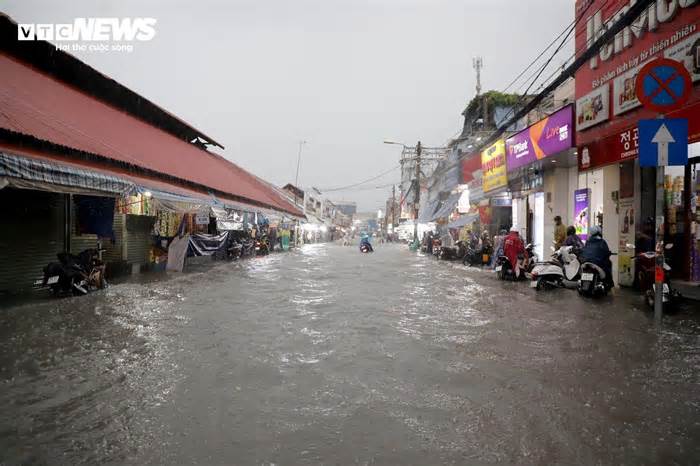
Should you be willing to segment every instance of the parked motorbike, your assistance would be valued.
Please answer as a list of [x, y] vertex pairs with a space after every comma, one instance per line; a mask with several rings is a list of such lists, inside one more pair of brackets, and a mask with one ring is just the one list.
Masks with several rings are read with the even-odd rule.
[[469, 245], [466, 250], [465, 254], [462, 261], [464, 265], [473, 266], [480, 266], [484, 264], [483, 259], [482, 251], [480, 248]]
[[514, 268], [507, 256], [502, 255], [497, 258], [495, 271], [501, 280], [513, 280], [511, 281], [521, 280], [526, 278], [526, 265], [524, 255], [519, 255], [518, 260], [518, 272], [516, 273]]
[[256, 242], [249, 238], [244, 238], [241, 242], [241, 257], [246, 257], [253, 256], [256, 252], [255, 248]]
[[[645, 301], [650, 308], [654, 309], [656, 288], [655, 279], [655, 254], [653, 251], [641, 252], [635, 256], [637, 281], [640, 291], [644, 294]], [[681, 299], [681, 294], [676, 290], [672, 286], [670, 277], [671, 267], [664, 261], [663, 267], [664, 271], [663, 292], [663, 302], [664, 312], [671, 311]], [[674, 245], [671, 243], [665, 245], [665, 249], [671, 249]]]
[[461, 260], [465, 255], [467, 250], [466, 246], [464, 242], [460, 240], [456, 242], [454, 247], [441, 246], [438, 256], [439, 259], [444, 260]]
[[241, 258], [243, 250], [243, 246], [241, 242], [237, 240], [233, 240], [229, 245], [227, 249], [227, 257], [232, 260], [237, 260]]
[[550, 261], [546, 262], [537, 262], [531, 272], [531, 279], [530, 286], [539, 290], [545, 290], [564, 286], [568, 283], [574, 284], [579, 278], [581, 266], [572, 246], [564, 246], [554, 252]]
[[270, 244], [267, 235], [263, 235], [255, 241], [255, 254], [258, 256], [264, 256], [270, 254]]
[[105, 271], [105, 266], [101, 258], [102, 253], [106, 250], [99, 248], [89, 248], [76, 255], [65, 253], [57, 253], [58, 262], [49, 263], [43, 270], [44, 274], [43, 279], [35, 282], [35, 286], [42, 287], [48, 287], [54, 295], [68, 294], [79, 295], [84, 295], [94, 290], [105, 288], [108, 284], [104, 277]]
[[439, 239], [433, 239], [433, 241], [432, 254], [437, 258], [439, 258], [440, 251], [442, 246], [442, 241]]

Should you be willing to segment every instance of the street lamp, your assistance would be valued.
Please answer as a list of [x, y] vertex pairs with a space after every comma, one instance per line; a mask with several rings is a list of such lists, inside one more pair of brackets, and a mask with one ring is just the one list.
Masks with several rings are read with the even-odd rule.
[[402, 143], [389, 140], [384, 140], [384, 144], [396, 145], [400, 145], [401, 146], [406, 147], [406, 145]]

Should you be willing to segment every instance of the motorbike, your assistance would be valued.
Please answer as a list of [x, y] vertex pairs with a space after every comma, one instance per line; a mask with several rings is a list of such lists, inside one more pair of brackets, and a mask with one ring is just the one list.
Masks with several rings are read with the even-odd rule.
[[[612, 287], [610, 280], [607, 280], [606, 272], [599, 266], [591, 262], [586, 262], [581, 265], [580, 278], [578, 288], [578, 293], [583, 296], [594, 297], [594, 298], [606, 296]], [[617, 255], [613, 253], [612, 255]]]
[[248, 257], [253, 255], [256, 253], [255, 248], [256, 242], [249, 238], [245, 238], [241, 240], [241, 257]]
[[462, 259], [465, 255], [467, 250], [466, 246], [464, 242], [460, 240], [456, 242], [454, 247], [441, 246], [438, 256], [439, 259], [444, 260], [458, 260]]
[[442, 241], [439, 239], [433, 239], [432, 254], [437, 258], [439, 258], [440, 251], [442, 246]]
[[559, 287], [563, 287], [569, 284], [573, 284], [579, 279], [581, 266], [575, 253], [572, 246], [564, 246], [553, 252], [550, 262], [537, 262], [531, 272], [531, 279], [530, 286], [539, 290], [545, 290]]
[[237, 260], [241, 258], [243, 250], [243, 246], [240, 241], [234, 240], [229, 245], [227, 249], [227, 257], [232, 260]]
[[72, 294], [78, 296], [87, 294], [91, 291], [106, 288], [108, 284], [104, 277], [105, 265], [101, 258], [102, 254], [105, 250], [100, 248], [89, 248], [76, 255], [68, 253], [57, 253], [58, 262], [49, 263], [43, 270], [43, 279], [37, 281], [33, 284], [38, 287], [47, 287], [56, 296], [64, 294]]
[[255, 254], [258, 256], [264, 256], [270, 254], [270, 244], [267, 236], [265, 235], [255, 240]]
[[[643, 293], [645, 301], [650, 308], [654, 309], [656, 288], [655, 277], [655, 264], [656, 257], [653, 251], [641, 252], [635, 256], [637, 283], [641, 292]], [[681, 298], [681, 294], [676, 290], [672, 286], [670, 277], [671, 267], [664, 261], [663, 267], [664, 271], [663, 290], [663, 295], [662, 300], [665, 313], [672, 310]], [[665, 249], [671, 249], [673, 246], [672, 242], [665, 245]]]
[[505, 254], [501, 255], [497, 258], [495, 270], [499, 278], [503, 280], [519, 280], [527, 278], [534, 267], [537, 259], [534, 253], [534, 245], [530, 243], [524, 247], [528, 257], [524, 254], [518, 254], [518, 271], [517, 275], [513, 266], [513, 265]]
[[466, 250], [465, 254], [462, 261], [463, 265], [472, 266], [480, 266], [484, 264], [483, 259], [482, 251], [480, 248], [469, 245]]
[[368, 253], [373, 252], [373, 250], [370, 244], [366, 242], [362, 242], [364, 243], [361, 243], [359, 248], [362, 253]]

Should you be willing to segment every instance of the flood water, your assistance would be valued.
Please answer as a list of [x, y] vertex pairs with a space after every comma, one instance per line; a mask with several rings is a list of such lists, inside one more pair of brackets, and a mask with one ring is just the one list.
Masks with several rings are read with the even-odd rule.
[[622, 292], [595, 303], [565, 289], [540, 295], [521, 283], [501, 283], [492, 274], [411, 254], [405, 246], [379, 245], [374, 254], [362, 255], [352, 246], [307, 245], [298, 251], [239, 262], [200, 267], [183, 274], [142, 276], [82, 298], [48, 299], [4, 309], [0, 313], [0, 464], [200, 464], [204, 465], [373, 464], [697, 464], [700, 460], [700, 323], [690, 310], [670, 318], [657, 330], [637, 295]]

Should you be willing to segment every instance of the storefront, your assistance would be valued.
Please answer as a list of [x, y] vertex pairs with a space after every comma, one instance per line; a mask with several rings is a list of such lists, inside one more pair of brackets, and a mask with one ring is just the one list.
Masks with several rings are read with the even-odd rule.
[[573, 143], [573, 106], [569, 104], [506, 140], [508, 183], [513, 196], [512, 211], [513, 225], [519, 230], [526, 242], [533, 243], [535, 251], [539, 258], [544, 258], [554, 240], [554, 216], [560, 216], [566, 225], [573, 224], [573, 215], [569, 198], [576, 179], [576, 155]]
[[[682, 62], [688, 70], [695, 86], [687, 103], [680, 109], [666, 114], [666, 118], [687, 118], [689, 123], [690, 163], [684, 167], [667, 167], [665, 173], [664, 194], [665, 241], [674, 245], [666, 254], [673, 271], [673, 276], [681, 280], [698, 281], [697, 206], [697, 168], [695, 143], [700, 140], [700, 93], [696, 84], [700, 79], [700, 60], [697, 55], [700, 39], [700, 5], [696, 2], [657, 2], [653, 13], [666, 6], [669, 14], [658, 16], [652, 28], [648, 11], [638, 22], [638, 28], [624, 30], [621, 36], [630, 40], [622, 47], [613, 42], [576, 72], [576, 136], [579, 158], [579, 188], [589, 190], [589, 225], [600, 225], [611, 250], [619, 254], [612, 258], [615, 281], [623, 285], [633, 285], [635, 281], [634, 254], [654, 249], [653, 241], [656, 195], [656, 168], [639, 168], [638, 157], [638, 120], [658, 118], [657, 112], [642, 107], [634, 91], [636, 77], [642, 66], [654, 59], [662, 57]], [[576, 49], [582, 53], [591, 34], [598, 34], [596, 30], [629, 5], [627, 0], [594, 0], [590, 8], [597, 16], [578, 25], [576, 31]]]
[[504, 228], [509, 228], [512, 223], [512, 209], [510, 205], [503, 205], [503, 203], [492, 205], [489, 198], [510, 199], [511, 197], [508, 187], [508, 178], [507, 174], [505, 141], [501, 139], [482, 152], [481, 156], [482, 164], [482, 189], [485, 198], [478, 202], [482, 230], [488, 231], [492, 237]]

